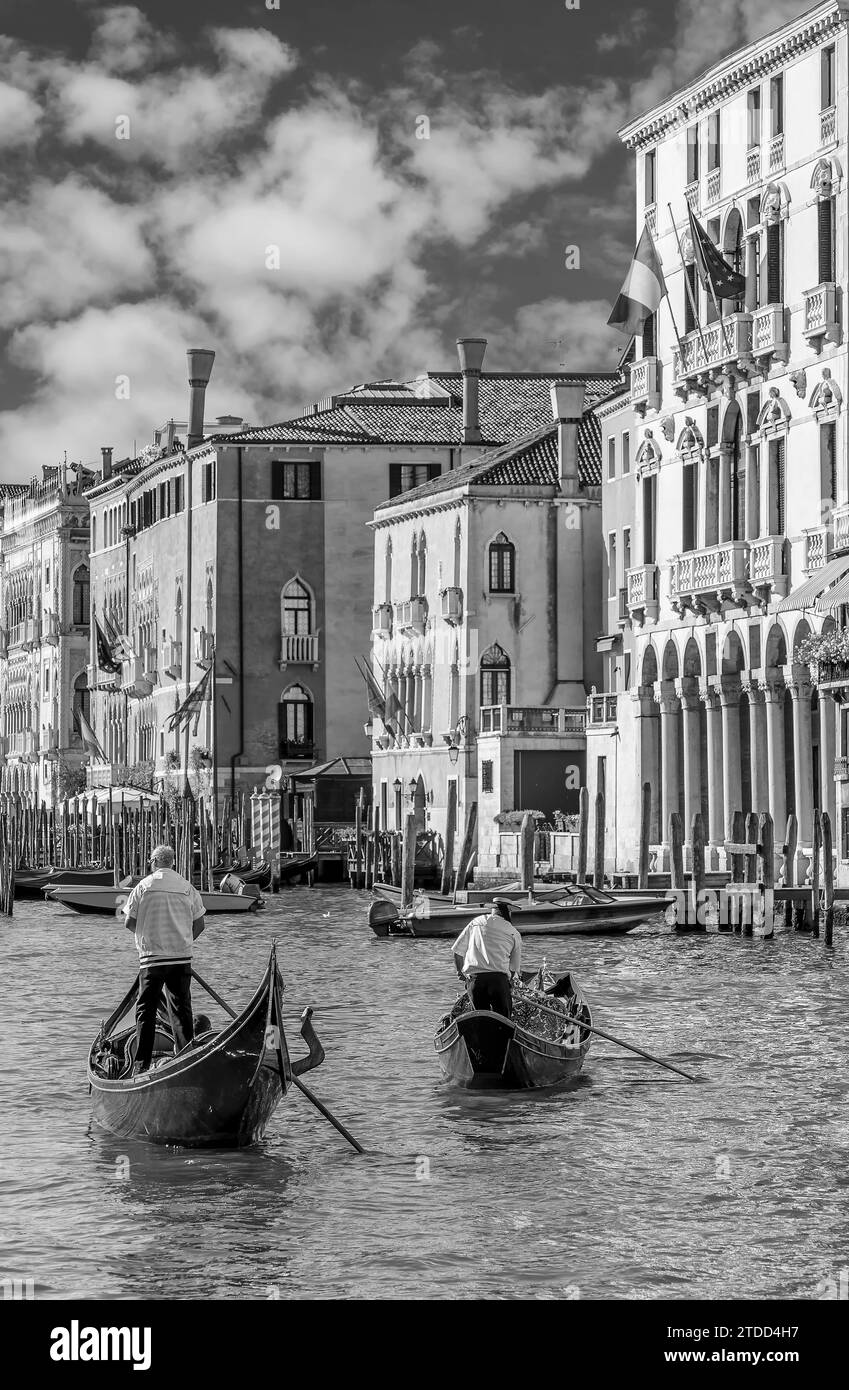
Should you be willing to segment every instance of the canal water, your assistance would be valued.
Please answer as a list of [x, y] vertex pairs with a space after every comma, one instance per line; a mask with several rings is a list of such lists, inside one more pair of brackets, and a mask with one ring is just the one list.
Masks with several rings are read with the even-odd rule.
[[132, 938], [109, 919], [84, 918], [44, 904], [17, 903], [13, 920], [0, 923], [1, 1275], [34, 1281], [36, 1298], [162, 1299], [373, 1298], [816, 1299], [849, 1263], [849, 995], [845, 928], [839, 926], [833, 951], [808, 937], [783, 936], [769, 942], [713, 935], [676, 937], [660, 926], [609, 939], [527, 940], [526, 963], [573, 969], [594, 1005], [596, 1023], [702, 1076], [695, 1086], [595, 1039], [580, 1083], [571, 1091], [491, 1095], [453, 1092], [442, 1083], [432, 1048], [434, 1024], [456, 991], [449, 942], [377, 941], [366, 928], [367, 898], [343, 888], [297, 888], [272, 899], [258, 916], [214, 919], [198, 945], [197, 968], [232, 1004], [244, 1004], [262, 974], [272, 933], [280, 937], [291, 1048], [298, 1055], [297, 1014], [311, 1002], [328, 1060], [308, 1081], [368, 1149], [360, 1158], [297, 1092], [280, 1105], [264, 1143], [249, 1151], [208, 1153], [127, 1143], [90, 1126], [84, 1068], [88, 1043], [135, 974]]

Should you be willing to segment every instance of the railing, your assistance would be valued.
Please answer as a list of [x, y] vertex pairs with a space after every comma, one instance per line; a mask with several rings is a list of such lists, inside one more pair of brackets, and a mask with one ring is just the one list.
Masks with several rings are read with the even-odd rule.
[[658, 568], [655, 563], [632, 568], [627, 571], [627, 603], [631, 615], [639, 614], [656, 619], [658, 614]]
[[43, 753], [58, 750], [58, 739], [52, 726], [49, 726], [41, 731], [39, 737], [39, 750]]
[[391, 603], [384, 603], [374, 607], [372, 611], [372, 630], [373, 634], [382, 638], [389, 638], [392, 633], [393, 623]]
[[44, 613], [42, 620], [42, 633], [41, 640], [50, 645], [57, 645], [60, 637], [60, 630], [58, 616], [55, 612]]
[[618, 717], [618, 694], [598, 694], [589, 696], [587, 701], [588, 719], [588, 724], [593, 726], [615, 724]]
[[808, 662], [812, 677], [819, 688], [842, 688], [849, 685], [849, 661], [821, 660], [812, 660]]
[[632, 406], [643, 413], [648, 409], [659, 409], [662, 396], [662, 363], [657, 357], [644, 357], [634, 362], [631, 367], [630, 376], [630, 393]]
[[423, 597], [417, 596], [396, 605], [395, 614], [397, 626], [403, 631], [414, 631], [420, 633], [424, 631], [427, 617], [427, 602]]
[[33, 619], [28, 619], [23, 622], [14, 625], [9, 629], [8, 640], [9, 647], [33, 645], [41, 640], [41, 624], [39, 620]]
[[148, 680], [154, 680], [158, 673], [158, 655], [156, 646], [149, 646], [144, 649], [142, 661], [144, 677]]
[[133, 656], [122, 661], [121, 688], [132, 698], [144, 698], [152, 692], [152, 685], [145, 675], [143, 658], [139, 656]]
[[783, 133], [771, 137], [768, 148], [768, 173], [772, 174], [784, 168], [785, 160], [785, 138]]
[[844, 781], [849, 780], [849, 757], [842, 756], [835, 759], [833, 770], [833, 775], [836, 780]]
[[194, 632], [193, 637], [193, 652], [194, 662], [199, 665], [207, 664], [212, 661], [214, 649], [214, 635], [203, 628]]
[[752, 318], [752, 352], [755, 359], [774, 355], [786, 361], [789, 348], [786, 333], [786, 320], [784, 304], [772, 304], [754, 312]]
[[787, 590], [788, 580], [785, 555], [786, 550], [784, 537], [774, 536], [750, 542], [749, 554], [749, 579], [753, 588], [769, 588], [773, 594], [784, 596]]
[[836, 140], [836, 108], [832, 106], [825, 109], [820, 112], [820, 145], [826, 145]]
[[648, 204], [644, 210], [644, 217], [645, 223], [652, 235], [656, 235], [657, 221], [657, 209], [656, 204]]
[[849, 506], [845, 505], [833, 509], [831, 518], [833, 529], [833, 550], [842, 550], [849, 547]]
[[529, 734], [584, 734], [586, 722], [586, 712], [585, 708], [533, 707], [523, 707], [500, 705], [480, 708], [480, 734], [520, 735]]
[[318, 650], [319, 639], [318, 634], [310, 633], [308, 634], [283, 634], [281, 657], [281, 665], [290, 664], [310, 664], [315, 666], [319, 661]]
[[734, 541], [716, 545], [702, 550], [688, 552], [673, 559], [671, 566], [670, 590], [674, 597], [713, 593], [719, 596], [725, 591], [732, 591], [735, 595], [741, 593], [746, 587], [749, 544], [745, 541]]
[[25, 756], [36, 752], [36, 735], [31, 731], [12, 733], [9, 737], [9, 750], [11, 755], [18, 756]]
[[281, 740], [279, 744], [279, 755], [281, 759], [290, 760], [313, 760], [315, 752], [315, 746], [312, 741], [292, 740]]
[[87, 785], [89, 789], [107, 788], [121, 784], [123, 776], [126, 770], [119, 764], [113, 764], [106, 762], [92, 762], [87, 769]]
[[746, 158], [746, 180], [747, 184], [752, 184], [760, 181], [761, 160], [759, 148], [755, 147], [747, 151]]
[[835, 343], [839, 342], [839, 330], [837, 308], [837, 290], [834, 282], [825, 282], [809, 290], [803, 291], [804, 303], [804, 323], [803, 332], [807, 339], [825, 338]]
[[176, 680], [182, 679], [182, 642], [167, 641], [162, 644], [161, 655], [162, 668], [165, 674]]
[[704, 327], [701, 332], [694, 330], [683, 339], [682, 350], [673, 349], [673, 377], [677, 381], [732, 362], [745, 364], [751, 360], [752, 350], [752, 316], [747, 313], [736, 313]]
[[811, 573], [822, 567], [830, 557], [831, 551], [832, 530], [831, 526], [824, 526], [804, 532], [805, 550], [803, 568], [805, 572]]
[[698, 213], [700, 204], [699, 193], [699, 183], [697, 179], [685, 186], [685, 199], [695, 213]]
[[721, 176], [721, 171], [719, 167], [708, 172], [706, 180], [706, 202], [711, 203], [716, 201], [720, 198]]
[[449, 586], [440, 591], [441, 616], [444, 620], [453, 625], [458, 625], [462, 619], [463, 598], [462, 591], [459, 587]]

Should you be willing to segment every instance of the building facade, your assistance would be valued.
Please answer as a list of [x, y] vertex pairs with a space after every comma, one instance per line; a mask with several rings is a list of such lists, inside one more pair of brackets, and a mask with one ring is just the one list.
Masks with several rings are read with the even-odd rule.
[[78, 716], [88, 716], [89, 700], [86, 672], [89, 643], [89, 520], [84, 488], [90, 476], [78, 468], [75, 475], [65, 467], [46, 467], [41, 480], [25, 485], [5, 485], [0, 493], [0, 743], [2, 750], [2, 791], [25, 794], [48, 806], [75, 789], [85, 753]]
[[[633, 868], [637, 851], [640, 782], [655, 788], [652, 835], [658, 865], [667, 859], [669, 814], [682, 813], [688, 837], [695, 811], [703, 814], [711, 865], [722, 868], [734, 810], [771, 812], [779, 847], [789, 811], [798, 817], [800, 873], [809, 867], [814, 808], [836, 812], [835, 770], [848, 752], [846, 713], [838, 719], [832, 692], [812, 682], [808, 643], [846, 624], [842, 579], [849, 570], [849, 471], [847, 467], [845, 307], [847, 283], [847, 11], [828, 2], [721, 62], [620, 132], [637, 163], [637, 227], [650, 226], [660, 255], [679, 338], [666, 301], [646, 326], [630, 371], [630, 399], [639, 420], [632, 442], [633, 516], [625, 597], [631, 651], [630, 698], [617, 699], [617, 733], [635, 772], [633, 789], [622, 799], [611, 867]], [[727, 261], [746, 278], [741, 300], [716, 302], [698, 283], [686, 215], [688, 202]], [[845, 811], [840, 853], [844, 876], [849, 870]]]

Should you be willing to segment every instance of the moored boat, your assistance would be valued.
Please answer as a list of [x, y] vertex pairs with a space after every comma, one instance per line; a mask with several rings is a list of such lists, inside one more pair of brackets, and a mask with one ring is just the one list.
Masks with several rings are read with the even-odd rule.
[[318, 859], [317, 854], [280, 854], [279, 859], [279, 876], [280, 882], [291, 881], [301, 878], [306, 878], [310, 873], [314, 873], [317, 867]]
[[[512, 903], [514, 923], [522, 935], [607, 935], [624, 934], [662, 911], [663, 903], [654, 898], [608, 898], [580, 890], [570, 890], [553, 899], [514, 899]], [[369, 912], [369, 925], [377, 937], [400, 937], [417, 938], [450, 937], [457, 935], [469, 921], [486, 910], [486, 903], [454, 903], [448, 898], [436, 900], [427, 895], [416, 895], [410, 910], [403, 912], [396, 903], [379, 897], [372, 902]]]
[[120, 1074], [127, 1063], [127, 1044], [136, 1037], [134, 1027], [114, 1032], [135, 1002], [137, 981], [96, 1037], [89, 1052], [88, 1069], [93, 1118], [99, 1125], [121, 1137], [197, 1147], [243, 1147], [261, 1137], [280, 1099], [285, 1096], [292, 1078], [314, 1068], [324, 1060], [324, 1051], [312, 1028], [310, 1008], [302, 1014], [301, 1034], [310, 1049], [307, 1057], [291, 1061], [282, 1020], [281, 996], [284, 987], [277, 963], [276, 944], [272, 947], [263, 978], [247, 1006], [220, 1031], [208, 1030], [177, 1055], [173, 1055], [173, 1033], [163, 1019], [158, 1021], [153, 1065], [146, 1073], [124, 1076]]
[[467, 994], [462, 995], [453, 1008], [441, 1021], [434, 1038], [434, 1049], [447, 1082], [464, 1089], [544, 1089], [578, 1078], [592, 1035], [580, 1026], [592, 1022], [589, 1005], [569, 972], [557, 977], [541, 972], [523, 972], [523, 984], [513, 989], [513, 1017], [509, 1019], [493, 1011], [473, 1009]]
[[18, 870], [15, 876], [15, 897], [40, 897], [45, 890], [57, 886], [108, 886], [114, 883], [113, 869], [98, 866], [69, 868], [57, 868], [53, 866], [34, 870]]
[[[128, 898], [131, 886], [107, 887], [98, 886], [92, 887], [72, 886], [49, 888], [45, 893], [45, 898], [82, 914], [116, 915]], [[265, 903], [261, 897], [238, 894], [200, 891], [207, 914], [234, 914], [255, 911]]]
[[218, 885], [226, 878], [234, 878], [245, 884], [255, 885], [264, 891], [270, 886], [272, 875], [272, 869], [269, 861], [263, 861], [253, 868], [213, 869], [215, 880]]

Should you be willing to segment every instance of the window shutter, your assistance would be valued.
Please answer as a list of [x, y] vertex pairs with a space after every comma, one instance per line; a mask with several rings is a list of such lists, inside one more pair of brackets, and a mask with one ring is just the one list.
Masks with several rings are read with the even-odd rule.
[[271, 494], [272, 500], [282, 500], [284, 497], [284, 464], [282, 460], [271, 460]]
[[310, 465], [310, 500], [321, 500], [321, 464], [314, 460]]
[[733, 512], [732, 519], [732, 534], [734, 540], [745, 539], [746, 490], [746, 466], [744, 462], [738, 460], [735, 468], [733, 481], [734, 487], [732, 501]]
[[437, 463], [435, 464], [427, 464], [427, 477], [428, 481], [436, 478], [441, 475], [441, 464]]
[[747, 393], [746, 400], [746, 425], [748, 434], [754, 434], [757, 430], [757, 423], [760, 412], [760, 390], [754, 390]]
[[655, 356], [655, 315], [651, 314], [646, 320], [643, 328], [642, 341], [642, 357], [651, 357]]
[[695, 549], [694, 522], [694, 465], [684, 465], [683, 472], [682, 550], [686, 552]]
[[781, 231], [780, 224], [776, 222], [768, 225], [767, 230], [767, 304], [781, 303], [783, 297], [781, 281]]
[[831, 198], [823, 198], [818, 201], [817, 207], [818, 223], [818, 283], [831, 283], [834, 279], [833, 254], [833, 202]]
[[834, 505], [836, 498], [835, 443], [835, 424], [830, 422], [820, 426], [820, 449], [821, 499], [828, 502], [830, 507]]
[[394, 463], [389, 465], [389, 494], [390, 498], [399, 496], [402, 492], [401, 464]]

